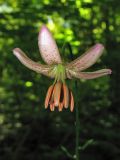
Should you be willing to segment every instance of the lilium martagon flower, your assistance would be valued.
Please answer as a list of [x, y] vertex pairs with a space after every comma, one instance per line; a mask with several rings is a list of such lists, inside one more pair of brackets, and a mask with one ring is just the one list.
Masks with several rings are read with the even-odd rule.
[[14, 55], [18, 58], [20, 62], [30, 69], [36, 72], [55, 79], [54, 82], [49, 88], [46, 95], [45, 102], [45, 108], [51, 107], [50, 108], [51, 111], [54, 111], [55, 107], [58, 107], [59, 112], [60, 110], [61, 112], [63, 108], [67, 108], [70, 107], [71, 112], [73, 111], [74, 107], [74, 98], [72, 92], [67, 86], [65, 82], [66, 78], [71, 79], [76, 78], [81, 79], [79, 78], [86, 79], [92, 79], [104, 76], [112, 73], [110, 69], [102, 69], [97, 71], [91, 72], [84, 72], [82, 71], [86, 69], [93, 65], [101, 55], [103, 53], [104, 47], [102, 44], [96, 44], [87, 51], [81, 56], [69, 63], [64, 63], [61, 58], [59, 52], [57, 45], [50, 32], [47, 27], [43, 25], [39, 33], [38, 38], [38, 44], [41, 55], [46, 64], [37, 63], [29, 58], [27, 56], [21, 49], [17, 48], [16, 47], [13, 51]]

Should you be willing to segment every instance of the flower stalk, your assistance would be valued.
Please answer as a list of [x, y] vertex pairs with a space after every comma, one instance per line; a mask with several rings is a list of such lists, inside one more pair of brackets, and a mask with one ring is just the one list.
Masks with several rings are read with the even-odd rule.
[[[75, 102], [76, 106], [75, 109], [76, 107], [75, 112], [75, 125], [76, 129], [75, 127], [76, 133], [75, 131], [76, 136], [75, 143], [75, 158], [76, 160], [80, 160], [79, 157], [80, 159], [79, 148], [79, 141], [80, 129], [80, 125], [79, 112], [78, 103], [78, 99], [76, 98], [76, 104]], [[70, 44], [68, 42], [67, 44], [68, 48], [70, 52], [71, 61], [72, 59], [73, 61], [73, 56], [74, 58], [72, 48]], [[77, 98], [78, 92], [78, 90], [77, 81], [75, 81], [76, 96]]]
[[75, 150], [76, 160], [80, 160], [79, 157], [80, 159], [79, 152], [79, 133], [80, 135], [79, 130], [80, 126], [78, 125], [80, 125], [79, 120], [79, 113], [78, 104], [76, 104], [76, 114], [75, 112], [76, 118], [76, 146]]

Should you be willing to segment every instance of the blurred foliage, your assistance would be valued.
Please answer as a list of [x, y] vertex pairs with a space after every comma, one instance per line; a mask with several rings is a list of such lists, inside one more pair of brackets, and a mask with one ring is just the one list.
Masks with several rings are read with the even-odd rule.
[[46, 77], [39, 75], [29, 70], [20, 63], [12, 53], [12, 48], [19, 47], [25, 51], [28, 55], [28, 56], [37, 61], [42, 61], [38, 51], [37, 38], [39, 30], [42, 24], [46, 24], [53, 34], [57, 42], [62, 58], [64, 57], [65, 61], [71, 61], [69, 50], [66, 48], [64, 52], [62, 52], [62, 47], [64, 43], [68, 42], [71, 44], [75, 59], [92, 45], [98, 42], [103, 43], [106, 49], [102, 57], [90, 70], [96, 70], [99, 68], [111, 68], [113, 72], [112, 76], [110, 76], [88, 81], [78, 80], [78, 87], [75, 89], [75, 80], [71, 81], [67, 80], [68, 85], [73, 90], [75, 97], [77, 103], [78, 101], [80, 116], [80, 159], [89, 160], [120, 160], [120, 115], [120, 107], [119, 109], [120, 101], [120, 32], [120, 0], [54, 0], [0, 0], [0, 160], [45, 160], [49, 159], [58, 160], [64, 160], [71, 159], [71, 155], [75, 155], [75, 113], [70, 113], [70, 110], [65, 110], [61, 113], [44, 110], [44, 100], [47, 89], [50, 84], [52, 84], [52, 81]]

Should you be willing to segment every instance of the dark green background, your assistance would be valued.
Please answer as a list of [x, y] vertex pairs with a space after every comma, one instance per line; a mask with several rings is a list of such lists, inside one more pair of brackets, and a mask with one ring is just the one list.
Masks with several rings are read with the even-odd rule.
[[57, 42], [62, 57], [66, 61], [71, 61], [69, 51], [67, 48], [64, 52], [61, 52], [62, 47], [65, 42], [69, 42], [71, 44], [75, 58], [79, 56], [91, 46], [98, 42], [103, 43], [106, 49], [102, 57], [97, 62], [97, 63], [88, 70], [93, 71], [104, 68], [111, 68], [113, 72], [111, 76], [104, 77], [93, 80], [77, 80], [78, 87], [75, 89], [75, 80], [67, 80], [68, 87], [72, 89], [75, 99], [78, 104], [80, 117], [80, 160], [120, 160], [120, 0], [17, 0], [0, 0], [0, 160], [69, 160], [75, 153], [75, 112], [71, 113], [69, 109], [59, 113], [58, 111], [52, 112], [44, 109], [44, 101], [47, 89], [53, 81], [28, 69], [21, 64], [12, 53], [13, 48], [18, 47], [24, 50], [31, 59], [43, 62], [40, 56], [37, 41], [39, 31], [42, 24], [46, 24], [53, 34]]

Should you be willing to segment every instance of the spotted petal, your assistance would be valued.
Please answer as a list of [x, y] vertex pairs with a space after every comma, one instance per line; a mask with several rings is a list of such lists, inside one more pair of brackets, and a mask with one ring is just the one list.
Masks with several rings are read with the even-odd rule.
[[101, 55], [104, 49], [104, 46], [101, 44], [97, 44], [92, 47], [82, 55], [67, 65], [68, 68], [75, 68], [76, 71], [81, 71], [88, 68], [94, 64]]
[[112, 71], [109, 69], [103, 69], [93, 72], [83, 72], [71, 73], [73, 77], [74, 76], [76, 78], [90, 79], [92, 79], [104, 76], [110, 74], [111, 74]]
[[52, 64], [61, 63], [61, 59], [57, 45], [55, 41], [52, 36], [52, 35], [46, 26], [42, 26], [41, 30], [38, 37], [38, 44], [41, 55], [44, 61], [48, 64]]
[[16, 47], [13, 51], [14, 55], [18, 58], [20, 62], [30, 69], [38, 73], [41, 73], [47, 76], [49, 76], [49, 67], [47, 65], [43, 65], [33, 61], [29, 58], [27, 56], [21, 49], [17, 48]]

